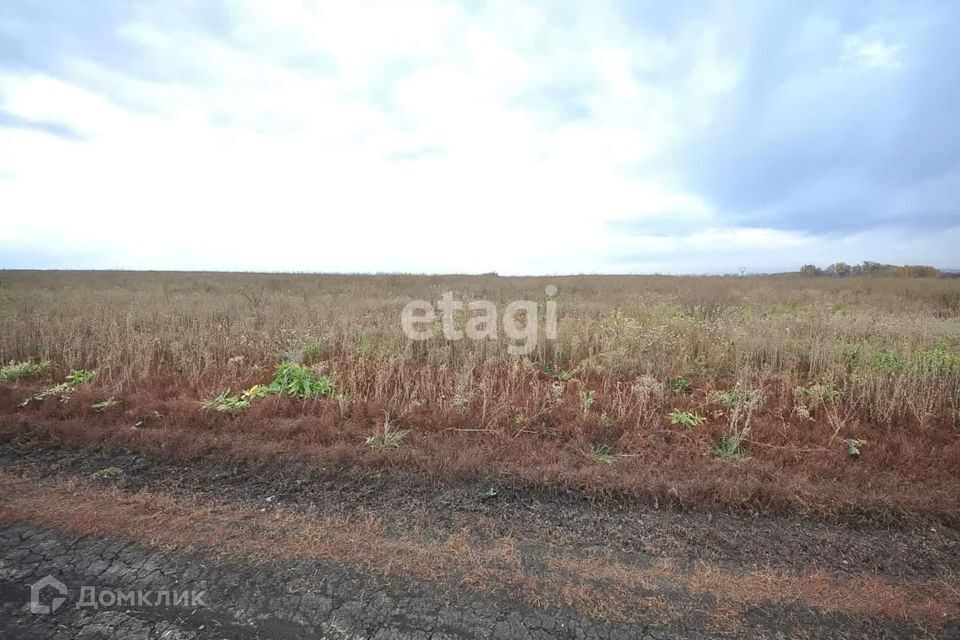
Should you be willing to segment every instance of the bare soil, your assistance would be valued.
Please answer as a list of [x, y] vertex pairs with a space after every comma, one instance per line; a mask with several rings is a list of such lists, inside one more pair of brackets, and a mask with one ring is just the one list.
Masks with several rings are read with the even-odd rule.
[[[0, 472], [9, 491], [0, 509], [0, 594], [4, 603], [0, 637], [173, 638], [395, 637], [400, 638], [671, 638], [752, 637], [869, 638], [960, 637], [960, 531], [938, 521], [840, 522], [649, 506], [624, 498], [602, 498], [574, 491], [470, 482], [440, 482], [412, 473], [269, 463], [253, 465], [211, 456], [183, 464], [127, 452], [8, 441], [0, 443]], [[77, 608], [72, 601], [51, 615], [29, 613], [29, 584], [49, 573], [78, 591], [80, 585], [141, 590], [193, 586], [206, 590], [205, 605], [189, 610], [173, 607]]]

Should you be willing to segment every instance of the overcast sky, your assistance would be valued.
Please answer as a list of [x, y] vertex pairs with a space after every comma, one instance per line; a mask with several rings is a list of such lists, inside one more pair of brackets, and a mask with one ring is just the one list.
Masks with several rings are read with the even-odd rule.
[[960, 267], [960, 6], [959, 2], [747, 2], [463, 2], [224, 2], [161, 2], [4, 0], [0, 7], [0, 267], [547, 273], [590, 272], [720, 272], [794, 269], [803, 263], [872, 260]]

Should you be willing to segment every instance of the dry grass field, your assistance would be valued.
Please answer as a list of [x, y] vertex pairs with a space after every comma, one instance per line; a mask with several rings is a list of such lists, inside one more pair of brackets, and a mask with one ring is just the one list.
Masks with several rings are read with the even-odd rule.
[[494, 2], [257, 0], [196, 2], [0, 0], [0, 335], [0, 640], [960, 640], [960, 198], [960, 124], [960, 0], [836, 2]]
[[[166, 457], [192, 459], [216, 452], [246, 460], [305, 459], [331, 464], [406, 469], [444, 477], [478, 477], [633, 496], [685, 505], [718, 505], [829, 516], [897, 517], [922, 515], [956, 519], [960, 498], [960, 279], [752, 277], [588, 276], [544, 277], [83, 272], [5, 272], [0, 275], [0, 360], [50, 364], [46, 370], [0, 387], [0, 426], [7, 435], [130, 448]], [[544, 301], [546, 285], [557, 286], [557, 340], [540, 339], [529, 356], [510, 356], [502, 330], [497, 340], [409, 340], [400, 329], [401, 308], [411, 299], [438, 300], [445, 291], [462, 300], [487, 299], [502, 307], [515, 298]], [[269, 383], [280, 362], [300, 363], [328, 386], [302, 399], [273, 395], [215, 408], [212, 397], [240, 399], [242, 390]], [[77, 369], [96, 371], [95, 377], [63, 394], [20, 404]]]
[[[957, 637], [960, 614], [960, 278], [582, 276], [549, 277], [77, 272], [1, 272], [0, 282], [0, 431], [0, 480], [9, 493], [0, 506], [1, 587], [14, 607], [0, 625], [0, 635], [100, 627], [74, 606], [49, 619], [22, 612], [31, 578], [52, 571], [75, 584], [111, 585], [118, 575], [144, 584], [197, 564], [212, 606], [159, 619], [148, 609], [100, 625], [139, 638], [134, 628], [166, 629], [170, 623], [199, 637], [300, 637], [304, 635], [372, 637], [383, 630], [448, 630], [454, 638], [519, 638], [538, 630], [548, 637], [753, 638]], [[499, 312], [497, 338], [446, 340], [442, 328], [467, 328], [477, 311], [436, 315], [433, 338], [413, 341], [401, 328], [402, 309], [413, 299], [436, 304], [446, 292], [461, 301], [488, 300]], [[508, 303], [524, 299], [537, 303], [510, 323], [538, 327], [536, 348], [517, 356], [502, 325]], [[304, 591], [291, 601], [290, 575]]]

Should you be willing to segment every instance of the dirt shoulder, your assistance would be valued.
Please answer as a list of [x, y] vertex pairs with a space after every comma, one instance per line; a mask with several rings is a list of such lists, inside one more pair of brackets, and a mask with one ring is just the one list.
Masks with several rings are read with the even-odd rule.
[[508, 537], [570, 547], [588, 554], [605, 553], [621, 558], [660, 559], [689, 564], [700, 562], [740, 570], [776, 569], [791, 572], [825, 571], [842, 575], [879, 575], [895, 578], [935, 578], [960, 574], [960, 531], [935, 522], [915, 521], [898, 525], [867, 523], [826, 523], [797, 518], [677, 509], [668, 504], [660, 509], [622, 499], [600, 499], [572, 490], [536, 490], [528, 487], [466, 482], [444, 482], [407, 473], [358, 469], [326, 469], [304, 464], [248, 464], [213, 456], [185, 465], [135, 454], [93, 449], [23, 445], [0, 442], [0, 465], [7, 471], [38, 478], [89, 478], [106, 468], [120, 469], [116, 477], [101, 483], [128, 492], [145, 490], [265, 509], [289, 508], [315, 517], [375, 515], [394, 533], [416, 530], [439, 539], [468, 529], [477, 540]]
[[[226, 637], [300, 637], [306, 633], [344, 637], [480, 637], [777, 637], [952, 637], [960, 620], [960, 534], [952, 529], [920, 522], [907, 526], [841, 525], [792, 519], [653, 509], [623, 501], [597, 501], [573, 492], [540, 492], [503, 486], [439, 483], [404, 474], [332, 471], [295, 465], [254, 467], [212, 458], [184, 466], [132, 454], [4, 444], [0, 448], [0, 474], [9, 496], [0, 509], [3, 537], [3, 589], [17, 630], [40, 634], [46, 622], [22, 611], [24, 589], [44, 570], [61, 571], [77, 583], [110, 586], [109, 578], [140, 584], [135, 562], [118, 565], [114, 544], [151, 558], [159, 576], [177, 576], [181, 566], [200, 566], [214, 602], [241, 623]], [[216, 625], [226, 625], [216, 608], [185, 617], [183, 611], [85, 611], [73, 609], [62, 622], [65, 628], [98, 629], [104, 618], [157, 638], [162, 629], [201, 638]], [[326, 615], [313, 618], [286, 599], [290, 579], [300, 579], [304, 591], [330, 600]], [[35, 553], [27, 539], [67, 551]], [[243, 597], [230, 586], [245, 586]]]

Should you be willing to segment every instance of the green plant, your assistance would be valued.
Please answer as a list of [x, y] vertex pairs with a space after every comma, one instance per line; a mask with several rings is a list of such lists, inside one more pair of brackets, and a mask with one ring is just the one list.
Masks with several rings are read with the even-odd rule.
[[913, 362], [916, 369], [923, 373], [937, 375], [943, 375], [960, 370], [960, 356], [946, 348], [944, 345], [940, 345], [932, 349], [917, 348], [913, 355]]
[[266, 385], [256, 384], [241, 393], [241, 398], [249, 400], [266, 397], [271, 394], [270, 388]]
[[28, 405], [33, 401], [41, 402], [48, 397], [59, 394], [61, 395], [61, 401], [66, 401], [69, 397], [71, 389], [66, 383], [61, 383], [50, 388], [45, 389], [29, 397], [21, 402], [19, 406], [23, 407]]
[[330, 395], [334, 389], [332, 378], [326, 375], [319, 376], [307, 367], [291, 362], [285, 362], [277, 365], [274, 380], [268, 385], [257, 384], [242, 392], [239, 396], [231, 395], [229, 390], [202, 402], [205, 408], [225, 413], [235, 413], [249, 408], [253, 400], [275, 394], [280, 394], [303, 399], [314, 396]]
[[267, 387], [271, 393], [277, 393], [303, 399], [316, 396], [329, 396], [335, 391], [335, 385], [331, 376], [325, 374], [319, 375], [308, 367], [289, 361], [278, 364], [275, 369], [274, 379]]
[[94, 475], [99, 478], [106, 479], [115, 479], [123, 474], [123, 469], [116, 467], [109, 467], [97, 471]]
[[91, 405], [91, 408], [97, 411], [102, 411], [120, 404], [120, 401], [112, 396], [102, 401]]
[[388, 450], [397, 448], [403, 438], [407, 435], [407, 431], [393, 428], [390, 424], [389, 420], [389, 416], [386, 416], [382, 426], [375, 430], [373, 434], [365, 439], [365, 443], [370, 447], [377, 450]]
[[65, 384], [72, 388], [88, 382], [95, 376], [96, 372], [93, 370], [88, 370], [81, 369], [77, 370], [71, 370], [65, 379]]
[[902, 358], [896, 354], [888, 351], [878, 351], [873, 355], [872, 364], [875, 368], [884, 372], [892, 374], [901, 372], [904, 368], [904, 363]]
[[265, 385], [256, 384], [246, 390], [241, 392], [239, 396], [230, 395], [230, 389], [212, 398], [202, 401], [205, 408], [225, 413], [235, 413], [249, 408], [254, 399], [266, 397], [272, 393], [271, 387]]
[[234, 396], [230, 395], [230, 391], [228, 390], [216, 396], [203, 401], [203, 407], [224, 413], [236, 413], [250, 407], [251, 402], [249, 398]]
[[610, 464], [614, 462], [617, 456], [611, 447], [603, 444], [593, 443], [590, 447], [590, 455], [598, 461], [599, 463]]
[[733, 429], [728, 432], [722, 434], [711, 442], [711, 449], [714, 455], [722, 460], [731, 461], [736, 461], [745, 459], [748, 457], [745, 450], [745, 445], [746, 433]]
[[27, 361], [21, 362], [16, 362], [12, 361], [7, 365], [0, 367], [0, 380], [7, 382], [15, 382], [28, 377], [34, 376], [47, 370], [50, 366], [49, 362], [32, 363]]
[[62, 402], [68, 400], [74, 388], [79, 385], [87, 382], [95, 375], [95, 371], [89, 370], [72, 370], [66, 377], [64, 382], [47, 389], [41, 391], [21, 402], [19, 406], [26, 406], [32, 401], [36, 401], [41, 402], [48, 397], [59, 394]]
[[861, 453], [862, 446], [866, 444], [866, 440], [852, 438], [845, 441], [847, 446], [848, 454], [852, 457], [859, 457]]
[[705, 422], [705, 418], [694, 413], [675, 409], [668, 414], [669, 421], [675, 425], [679, 424], [685, 427], [690, 428], [697, 426]]
[[692, 385], [691, 381], [684, 377], [676, 377], [668, 380], [666, 383], [667, 388], [672, 391], [679, 394], [689, 394], [692, 390]]

